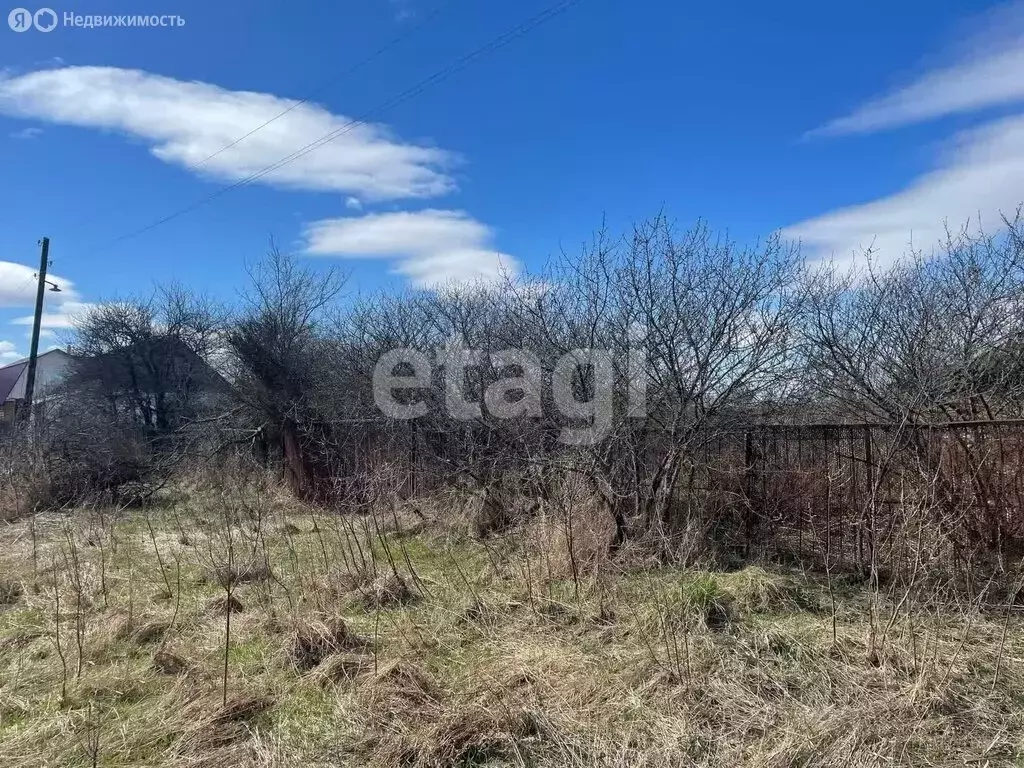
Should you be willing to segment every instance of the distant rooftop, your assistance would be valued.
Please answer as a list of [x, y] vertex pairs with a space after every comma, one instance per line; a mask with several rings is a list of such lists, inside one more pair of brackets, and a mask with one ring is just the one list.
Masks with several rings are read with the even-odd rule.
[[[0, 405], [6, 402], [15, 388], [28, 365], [28, 357], [0, 367]], [[69, 356], [65, 350], [56, 348], [37, 355], [37, 360], [57, 354], [67, 357]]]
[[23, 371], [27, 366], [27, 361], [20, 361], [0, 368], [0, 404], [4, 403], [18, 381]]
[[[4, 365], [0, 367], [0, 372], [19, 366], [27, 365], [29, 358], [26, 357]], [[70, 356], [66, 350], [58, 348], [56, 348], [37, 354], [37, 359], [50, 355], [58, 353], [62, 354], [66, 356]], [[0, 388], [0, 392], [2, 392], [2, 388]]]

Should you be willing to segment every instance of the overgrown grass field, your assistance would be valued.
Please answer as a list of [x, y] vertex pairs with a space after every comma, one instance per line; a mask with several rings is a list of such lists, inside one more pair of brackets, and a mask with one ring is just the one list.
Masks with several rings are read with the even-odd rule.
[[596, 555], [582, 529], [571, 542], [544, 519], [480, 540], [435, 502], [346, 516], [308, 508], [262, 486], [225, 492], [195, 488], [141, 510], [92, 508], [25, 519], [0, 527], [0, 766], [45, 766], [727, 766], [1024, 765], [1024, 631], [1012, 606], [926, 593], [834, 574], [809, 574], [753, 565], [731, 572], [672, 567], [625, 555], [613, 561]]

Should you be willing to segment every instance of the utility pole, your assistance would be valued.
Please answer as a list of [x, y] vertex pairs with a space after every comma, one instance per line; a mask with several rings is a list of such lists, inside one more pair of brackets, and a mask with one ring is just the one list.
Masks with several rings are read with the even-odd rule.
[[49, 260], [49, 237], [43, 237], [40, 242], [41, 248], [40, 266], [38, 276], [38, 283], [35, 309], [30, 346], [30, 352], [26, 376], [25, 400], [28, 411], [28, 416], [31, 420], [35, 382], [38, 348], [44, 300], [46, 281], [46, 276]]

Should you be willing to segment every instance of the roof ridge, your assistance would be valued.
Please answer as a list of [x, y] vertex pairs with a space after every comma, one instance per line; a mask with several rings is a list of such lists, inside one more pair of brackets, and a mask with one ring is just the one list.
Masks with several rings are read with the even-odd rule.
[[[0, 371], [2, 371], [18, 365], [28, 364], [30, 357], [25, 357], [4, 365], [0, 366]], [[59, 348], [53, 348], [55, 349], [50, 349], [36, 355], [37, 359], [50, 354], [57, 352], [70, 356], [70, 355], [65, 349]]]

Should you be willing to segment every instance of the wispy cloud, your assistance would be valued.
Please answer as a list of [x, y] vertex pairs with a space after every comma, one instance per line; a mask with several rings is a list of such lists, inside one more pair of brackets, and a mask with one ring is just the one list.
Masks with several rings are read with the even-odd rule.
[[[840, 263], [854, 261], [870, 246], [878, 265], [890, 264], [913, 247], [928, 252], [943, 239], [947, 225], [955, 230], [970, 222], [996, 226], [1002, 213], [1012, 214], [1024, 199], [1024, 115], [1019, 114], [997, 118], [977, 128], [955, 134], [938, 153], [931, 170], [912, 180], [903, 190], [868, 203], [845, 207], [796, 224], [783, 231], [786, 236], [801, 240], [810, 258], [831, 258]], [[1024, 104], [1024, 2], [1018, 2], [984, 18], [977, 32], [960, 44], [953, 64], [927, 72], [907, 86], [867, 104], [813, 132], [819, 135], [863, 134], [931, 120], [955, 113], [970, 113], [991, 107]]]
[[27, 127], [11, 133], [9, 137], [17, 139], [28, 140], [36, 138], [43, 134], [43, 129], [36, 127]]
[[0, 76], [0, 113], [50, 122], [119, 132], [149, 143], [152, 154], [166, 163], [191, 167], [220, 152], [198, 169], [198, 173], [230, 181], [242, 180], [332, 132], [342, 131], [333, 141], [259, 178], [260, 183], [287, 188], [345, 192], [370, 201], [435, 197], [455, 190], [455, 182], [447, 171], [459, 158], [449, 151], [400, 141], [384, 125], [351, 125], [351, 119], [314, 104], [302, 104], [229, 149], [220, 150], [292, 106], [293, 101], [266, 93], [227, 90], [208, 83], [181, 81], [140, 71], [105, 67], [64, 67], [42, 70], [15, 77]]
[[783, 232], [788, 237], [801, 240], [810, 257], [834, 257], [837, 262], [849, 262], [871, 246], [879, 265], [890, 263], [909, 250], [910, 245], [928, 251], [943, 239], [946, 223], [956, 229], [970, 221], [997, 224], [1001, 213], [1011, 214], [1024, 199], [1024, 116], [1005, 119], [956, 137], [957, 149], [946, 154], [935, 170], [916, 179], [902, 191], [869, 203], [840, 209], [790, 227]]
[[[0, 261], [0, 307], [34, 307], [37, 288], [36, 269], [23, 264]], [[49, 274], [47, 278], [60, 286], [62, 292], [58, 293], [47, 292], [47, 301], [57, 304], [78, 300], [78, 295], [71, 281], [58, 275]]]
[[[308, 154], [261, 177], [258, 182], [281, 188], [344, 193], [345, 208], [356, 213], [374, 202], [438, 197], [457, 190], [449, 170], [460, 160], [454, 152], [402, 141], [383, 125], [350, 126], [349, 118], [310, 103], [292, 108], [292, 101], [265, 93], [227, 90], [208, 83], [185, 82], [140, 71], [101, 67], [61, 67], [5, 78], [0, 71], [0, 114], [116, 132], [147, 142], [153, 155], [164, 162], [195, 169], [199, 174], [231, 181], [242, 180], [336, 130], [337, 138]], [[462, 212], [429, 210], [323, 220], [309, 225], [306, 233], [310, 254], [395, 258], [397, 271], [421, 285], [494, 277], [503, 269], [516, 270], [515, 260], [490, 248], [491, 230]], [[0, 281], [0, 307], [15, 300], [24, 304], [25, 290], [7, 291], [8, 280]]]
[[[10, 262], [0, 262], [0, 309], [24, 309], [26, 314], [9, 319], [9, 325], [19, 328], [17, 335], [23, 335], [26, 341], [23, 348], [28, 349], [34, 317], [32, 313], [36, 300], [37, 282], [35, 269], [26, 265]], [[41, 319], [40, 339], [54, 339], [59, 331], [73, 328], [76, 318], [94, 305], [81, 300], [73, 282], [57, 274], [49, 273], [46, 278], [60, 287], [60, 292], [46, 291], [44, 309]], [[0, 340], [0, 364], [5, 364], [25, 356], [11, 340]], [[15, 336], [14, 330], [9, 330], [9, 336]]]
[[415, 9], [413, 8], [411, 0], [389, 0], [394, 12], [395, 21], [401, 23], [415, 18], [416, 14]]
[[[52, 337], [55, 330], [65, 330], [73, 328], [77, 319], [84, 313], [96, 305], [78, 301], [65, 301], [54, 306], [49, 306], [43, 313], [41, 319], [41, 337]], [[22, 326], [31, 326], [33, 322], [33, 314], [12, 319], [11, 324]]]
[[868, 102], [847, 115], [831, 121], [809, 135], [863, 134], [923, 122], [958, 113], [969, 113], [1000, 105], [1024, 103], [1024, 3], [1019, 2], [986, 16], [979, 29], [957, 48], [959, 53], [949, 65], [924, 73], [918, 78], [882, 97]]
[[0, 365], [9, 363], [19, 359], [22, 357], [15, 346], [14, 343], [6, 340], [0, 340]]
[[384, 258], [395, 260], [395, 270], [422, 286], [433, 286], [446, 283], [498, 279], [501, 275], [517, 273], [519, 265], [515, 259], [492, 248], [493, 233], [490, 228], [461, 211], [427, 209], [415, 212], [399, 212], [320, 220], [308, 225], [305, 232], [306, 252], [312, 255], [352, 258]]

